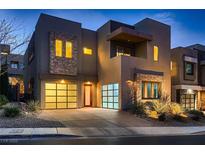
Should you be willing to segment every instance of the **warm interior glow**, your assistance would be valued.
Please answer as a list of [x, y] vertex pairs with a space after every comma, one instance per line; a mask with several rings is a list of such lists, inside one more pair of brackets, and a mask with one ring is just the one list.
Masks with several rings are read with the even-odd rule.
[[171, 60], [170, 65], [170, 70], [173, 70], [173, 65]]
[[86, 48], [82, 49], [84, 50], [84, 54], [88, 55], [92, 55], [92, 49]]
[[62, 57], [62, 40], [60, 40], [56, 39], [55, 42], [55, 48], [56, 56]]
[[158, 54], [159, 50], [158, 52], [158, 46], [154, 46], [154, 61], [158, 61], [158, 60], [159, 52]]
[[116, 55], [119, 56], [132, 56], [130, 54], [121, 52], [117, 52]]
[[46, 83], [45, 86], [45, 107], [46, 109], [71, 108], [76, 108], [77, 106], [77, 84], [72, 83], [66, 84], [68, 83]]
[[60, 83], [65, 83], [65, 80], [61, 80]]
[[72, 42], [66, 41], [66, 58], [72, 58]]

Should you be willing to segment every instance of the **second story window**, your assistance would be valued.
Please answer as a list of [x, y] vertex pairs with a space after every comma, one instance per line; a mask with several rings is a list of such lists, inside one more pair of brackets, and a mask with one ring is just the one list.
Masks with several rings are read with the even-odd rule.
[[56, 39], [55, 42], [55, 52], [56, 56], [61, 57], [62, 57], [62, 40]]
[[18, 68], [19, 63], [15, 61], [11, 61], [10, 64], [11, 68], [15, 69], [19, 69]]
[[154, 46], [153, 51], [153, 58], [155, 62], [158, 62], [159, 56], [159, 51], [158, 46]]
[[194, 75], [194, 63], [189, 62], [185, 62], [185, 74], [188, 75]]
[[84, 54], [87, 55], [92, 55], [92, 49], [88, 48], [84, 48], [83, 51]]
[[66, 41], [66, 58], [72, 58], [72, 42], [68, 41]]
[[131, 49], [129, 48], [118, 46], [116, 48], [117, 53], [116, 51], [116, 56], [131, 56]]

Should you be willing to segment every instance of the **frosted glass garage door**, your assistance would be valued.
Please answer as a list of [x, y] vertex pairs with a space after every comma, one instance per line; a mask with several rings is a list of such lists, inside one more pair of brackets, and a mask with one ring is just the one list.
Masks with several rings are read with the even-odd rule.
[[103, 85], [102, 88], [102, 106], [103, 108], [114, 109], [119, 109], [119, 84], [117, 83], [113, 84]]
[[50, 83], [46, 83], [45, 86], [45, 108], [48, 109], [58, 109], [73, 108], [77, 108], [77, 85], [75, 84], [62, 84]]

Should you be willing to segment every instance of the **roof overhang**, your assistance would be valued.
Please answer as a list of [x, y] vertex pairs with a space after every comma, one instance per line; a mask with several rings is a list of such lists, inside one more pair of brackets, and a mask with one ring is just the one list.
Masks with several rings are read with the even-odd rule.
[[117, 29], [107, 36], [107, 40], [110, 41], [110, 40], [121, 41], [131, 42], [136, 43], [144, 41], [151, 41], [152, 39], [152, 35], [146, 34], [130, 28], [125, 27], [121, 27]]
[[205, 87], [196, 85], [175, 85], [174, 87], [177, 89], [190, 89], [199, 91], [204, 90], [205, 90]]
[[145, 74], [152, 75], [163, 76], [164, 74], [165, 73], [161, 72], [149, 70], [135, 69], [134, 72], [136, 74]]

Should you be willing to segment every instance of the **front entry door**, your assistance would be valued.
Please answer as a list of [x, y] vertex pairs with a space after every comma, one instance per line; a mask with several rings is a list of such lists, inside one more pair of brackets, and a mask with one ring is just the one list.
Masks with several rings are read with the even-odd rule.
[[89, 85], [84, 85], [84, 92], [85, 90], [84, 95], [84, 105], [85, 107], [89, 107], [92, 106], [92, 96], [91, 87], [93, 86]]

